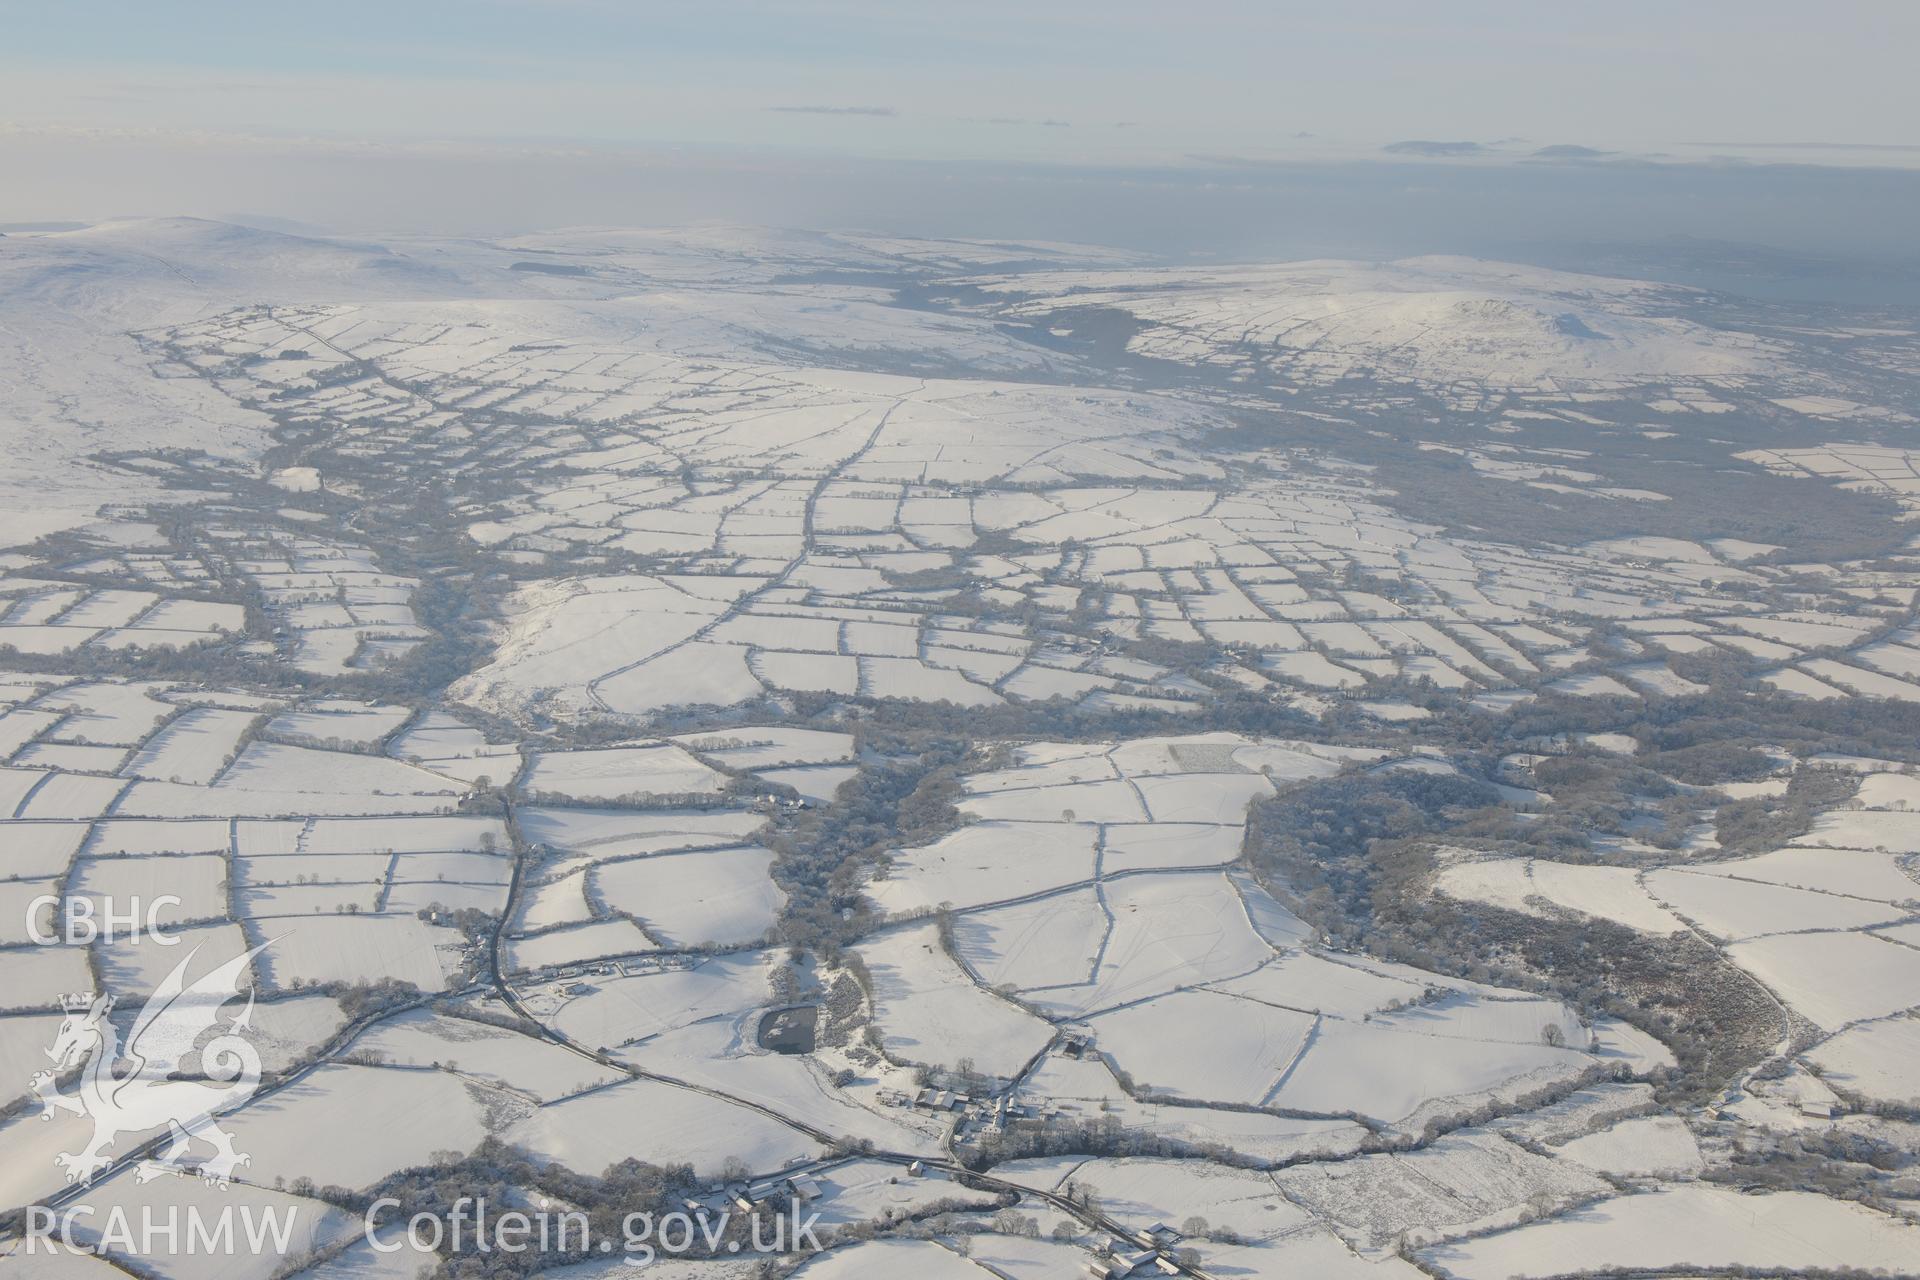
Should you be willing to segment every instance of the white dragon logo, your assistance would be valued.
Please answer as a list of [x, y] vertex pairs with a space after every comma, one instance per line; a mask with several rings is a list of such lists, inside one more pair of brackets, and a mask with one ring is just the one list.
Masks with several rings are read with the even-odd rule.
[[[261, 1081], [260, 1053], [242, 1034], [250, 1028], [254, 1000], [250, 983], [245, 990], [246, 1006], [220, 1033], [200, 1045], [204, 1034], [219, 1027], [221, 1006], [243, 994], [239, 980], [266, 943], [213, 969], [187, 986], [184, 975], [199, 949], [189, 953], [157, 987], [133, 1022], [124, 1047], [110, 1018], [114, 996], [86, 993], [62, 998], [65, 1017], [47, 1054], [56, 1067], [33, 1074], [30, 1087], [41, 1103], [43, 1122], [63, 1111], [94, 1120], [93, 1138], [81, 1152], [60, 1152], [55, 1158], [70, 1183], [87, 1183], [112, 1162], [105, 1153], [122, 1134], [143, 1134], [166, 1126], [171, 1142], [156, 1160], [142, 1164], [135, 1177], [143, 1182], [166, 1173], [184, 1174], [194, 1168], [187, 1151], [195, 1138], [213, 1146], [214, 1155], [197, 1166], [206, 1182], [226, 1188], [236, 1169], [250, 1162], [216, 1121], [218, 1113], [251, 1097]], [[80, 1067], [77, 1093], [69, 1095], [58, 1090], [56, 1075]], [[200, 1079], [178, 1078], [192, 1059], [198, 1059]], [[119, 1073], [114, 1068], [122, 1061], [130, 1068]]]

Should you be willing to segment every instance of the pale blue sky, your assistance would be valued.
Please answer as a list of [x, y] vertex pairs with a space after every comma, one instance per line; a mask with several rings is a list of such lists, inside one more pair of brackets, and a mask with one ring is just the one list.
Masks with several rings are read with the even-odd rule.
[[[1920, 144], [1920, 97], [1909, 62], [1920, 41], [1920, 6], [1901, 0], [1781, 3], [1777, 0], [1618, 0], [1602, 5], [1516, 0], [1353, 3], [982, 0], [934, 4], [897, 0], [657, 0], [648, 4], [593, 0], [337, 0], [325, 5], [223, 0], [0, 1], [0, 117], [17, 128], [206, 131], [388, 141], [529, 139], [810, 148], [858, 155], [1161, 163], [1192, 153], [1275, 156], [1369, 150], [1405, 138], [1578, 144], [1642, 152], [1760, 141]], [[866, 113], [791, 112], [781, 107], [866, 108]]]

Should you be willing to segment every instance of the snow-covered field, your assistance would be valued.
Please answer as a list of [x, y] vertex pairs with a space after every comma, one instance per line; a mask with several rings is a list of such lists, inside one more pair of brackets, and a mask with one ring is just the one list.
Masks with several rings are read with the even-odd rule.
[[918, 1064], [954, 1065], [968, 1059], [978, 1071], [1009, 1079], [1048, 1044], [1052, 1033], [1044, 1022], [978, 987], [942, 948], [933, 924], [894, 931], [861, 948], [860, 955], [873, 976], [874, 1017], [889, 1055]]
[[777, 1121], [704, 1094], [638, 1079], [548, 1105], [507, 1130], [503, 1136], [542, 1159], [556, 1161], [574, 1169], [600, 1171], [642, 1150], [656, 1163], [690, 1163], [704, 1176], [716, 1176], [731, 1159], [757, 1170], [776, 1170], [796, 1157], [819, 1154], [819, 1145]]
[[1719, 1269], [1741, 1266], [1792, 1269], [1885, 1269], [1894, 1274], [1911, 1273], [1920, 1241], [1920, 1226], [1863, 1207], [1797, 1191], [1748, 1196], [1727, 1189], [1691, 1184], [1603, 1201], [1562, 1218], [1424, 1252], [1422, 1259], [1444, 1275], [1469, 1280], [1509, 1280], [1581, 1273], [1608, 1267], [1627, 1269], [1678, 1266]]

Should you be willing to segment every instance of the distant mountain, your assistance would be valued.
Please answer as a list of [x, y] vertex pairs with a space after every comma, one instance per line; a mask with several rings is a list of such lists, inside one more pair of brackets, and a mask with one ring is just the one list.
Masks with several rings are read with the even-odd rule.
[[1540, 159], [1567, 160], [1585, 160], [1601, 158], [1618, 153], [1576, 144], [1554, 144], [1539, 148], [1533, 152], [1533, 158]]
[[1430, 157], [1455, 157], [1482, 154], [1488, 149], [1478, 142], [1463, 141], [1407, 140], [1391, 143], [1382, 149], [1390, 154]]

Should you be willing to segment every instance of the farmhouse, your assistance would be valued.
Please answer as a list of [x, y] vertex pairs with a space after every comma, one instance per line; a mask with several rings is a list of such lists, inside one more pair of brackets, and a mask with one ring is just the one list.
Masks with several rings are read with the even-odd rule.
[[1159, 1261], [1159, 1255], [1152, 1249], [1124, 1249], [1110, 1252], [1088, 1262], [1085, 1267], [1089, 1274], [1107, 1280], [1119, 1280], [1143, 1271]]

